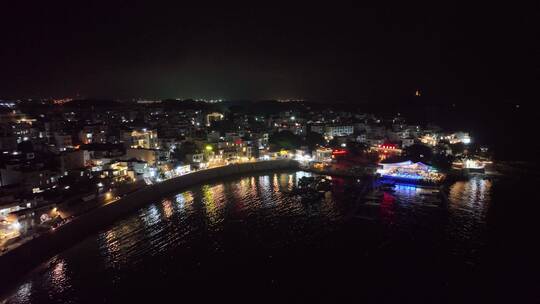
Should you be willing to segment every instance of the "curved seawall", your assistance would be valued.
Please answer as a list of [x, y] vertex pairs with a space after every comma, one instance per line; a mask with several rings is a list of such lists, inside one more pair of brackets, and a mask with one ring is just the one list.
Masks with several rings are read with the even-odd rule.
[[194, 172], [143, 188], [114, 202], [91, 211], [58, 228], [54, 232], [46, 233], [8, 252], [0, 257], [0, 294], [22, 276], [62, 250], [70, 247], [87, 236], [98, 231], [142, 207], [163, 197], [188, 187], [230, 176], [267, 171], [290, 169], [298, 169], [299, 165], [297, 161], [286, 159], [237, 164]]

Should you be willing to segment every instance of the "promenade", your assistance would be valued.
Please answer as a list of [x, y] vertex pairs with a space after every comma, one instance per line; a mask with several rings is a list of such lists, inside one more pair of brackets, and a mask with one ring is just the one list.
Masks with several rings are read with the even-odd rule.
[[20, 277], [61, 251], [72, 246], [85, 237], [100, 230], [125, 216], [150, 203], [157, 201], [167, 195], [195, 185], [231, 176], [268, 171], [292, 169], [299, 169], [298, 162], [288, 159], [275, 160], [241, 163], [198, 171], [167, 180], [156, 184], [150, 185], [100, 207], [78, 216], [71, 221], [47, 233], [42, 234], [4, 253], [0, 258], [0, 268], [3, 274], [10, 274], [0, 276], [0, 291], [17, 281]]

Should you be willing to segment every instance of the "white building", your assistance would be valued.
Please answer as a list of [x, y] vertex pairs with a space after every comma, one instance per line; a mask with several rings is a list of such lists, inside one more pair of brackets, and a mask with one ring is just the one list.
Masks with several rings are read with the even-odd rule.
[[333, 138], [331, 137], [342, 136], [346, 136], [350, 135], [354, 133], [354, 126], [352, 125], [312, 125], [311, 127], [311, 131], [314, 132], [321, 134], [326, 137]]
[[149, 130], [144, 128], [142, 129], [134, 130], [126, 132], [123, 132], [122, 137], [123, 141], [125, 142], [128, 147], [134, 148], [138, 148], [153, 149], [158, 148], [159, 143], [156, 130]]
[[324, 162], [330, 162], [332, 159], [332, 149], [326, 148], [315, 149], [314, 161]]
[[464, 132], [456, 132], [447, 136], [446, 137], [450, 143], [451, 144], [461, 143], [466, 144], [470, 144], [472, 140], [468, 133]]

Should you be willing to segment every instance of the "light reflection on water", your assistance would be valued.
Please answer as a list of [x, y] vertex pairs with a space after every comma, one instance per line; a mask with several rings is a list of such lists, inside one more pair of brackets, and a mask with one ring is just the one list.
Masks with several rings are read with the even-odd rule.
[[18, 303], [31, 303], [32, 289], [33, 280], [32, 282], [31, 280], [25, 283], [24, 283], [19, 287], [15, 293], [12, 298], [14, 300]]
[[169, 199], [165, 199], [162, 203], [163, 210], [165, 215], [166, 219], [169, 219], [173, 214], [173, 208], [172, 201]]
[[67, 284], [69, 283], [69, 279], [67, 276], [67, 266], [65, 260], [61, 259], [59, 259], [55, 264], [51, 274], [51, 285], [55, 288], [57, 293], [59, 293], [63, 292], [65, 288], [70, 287]]
[[[346, 223], [355, 198], [347, 202], [348, 189], [343, 179], [333, 179], [333, 193], [327, 193], [318, 204], [308, 205], [301, 203], [300, 199], [287, 194], [298, 182], [301, 177], [311, 175], [305, 172], [257, 175], [195, 187], [152, 204], [52, 259], [47, 264], [45, 271], [33, 275], [14, 292], [9, 303], [50, 302], [63, 302], [76, 301], [79, 294], [90, 295], [95, 288], [105, 293], [120, 292], [117, 288], [130, 284], [133, 279], [144, 275], [144, 280], [161, 280], [165, 276], [178, 275], [187, 270], [212, 260], [208, 257], [218, 253], [228, 252], [232, 255], [244, 248], [273, 251], [299, 243], [317, 243], [331, 235]], [[450, 250], [457, 254], [468, 254], [481, 243], [487, 209], [490, 201], [491, 182], [479, 178], [466, 182], [458, 182], [451, 186], [448, 205], [425, 204], [422, 194], [432, 191], [408, 185], [397, 185], [394, 193], [385, 193], [378, 206], [371, 207], [377, 212], [382, 226], [389, 231], [388, 239], [401, 238], [403, 232], [416, 237], [420, 233], [431, 234], [436, 226], [442, 226], [443, 239], [449, 241]]]
[[469, 262], [474, 263], [476, 251], [484, 245], [487, 213], [491, 199], [491, 190], [492, 182], [480, 177], [474, 177], [467, 181], [458, 181], [450, 186], [447, 205], [443, 200], [436, 202], [425, 201], [427, 197], [437, 189], [428, 189], [406, 184], [397, 184], [394, 188], [395, 192], [385, 192], [380, 203], [380, 211], [381, 221], [390, 227], [390, 233], [400, 232], [406, 232], [411, 239], [432, 230], [432, 233], [440, 233], [440, 242], [444, 242], [446, 251], [463, 258]]
[[492, 182], [488, 180], [477, 177], [467, 181], [460, 181], [453, 184], [450, 189], [449, 196], [449, 221], [446, 234], [451, 240], [454, 243], [460, 244], [460, 246], [455, 246], [451, 248], [452, 252], [457, 255], [474, 256], [477, 248], [484, 245], [484, 238], [480, 237], [485, 233], [486, 227], [485, 223], [488, 209], [491, 202], [491, 192]]

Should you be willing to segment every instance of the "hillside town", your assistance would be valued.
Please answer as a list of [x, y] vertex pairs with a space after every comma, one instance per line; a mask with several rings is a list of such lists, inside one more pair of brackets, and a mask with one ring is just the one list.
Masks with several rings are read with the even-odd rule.
[[490, 161], [488, 148], [476, 145], [468, 131], [446, 131], [433, 124], [420, 125], [397, 113], [391, 118], [355, 110], [322, 109], [299, 100], [258, 102], [242, 107], [219, 100], [150, 100], [110, 101], [62, 99], [44, 100], [0, 100], [0, 250], [15, 245], [44, 231], [49, 231], [83, 213], [116, 200], [143, 187], [193, 172], [230, 164], [287, 158], [296, 160], [311, 170], [356, 175], [374, 174], [439, 182], [448, 171], [482, 171]]

